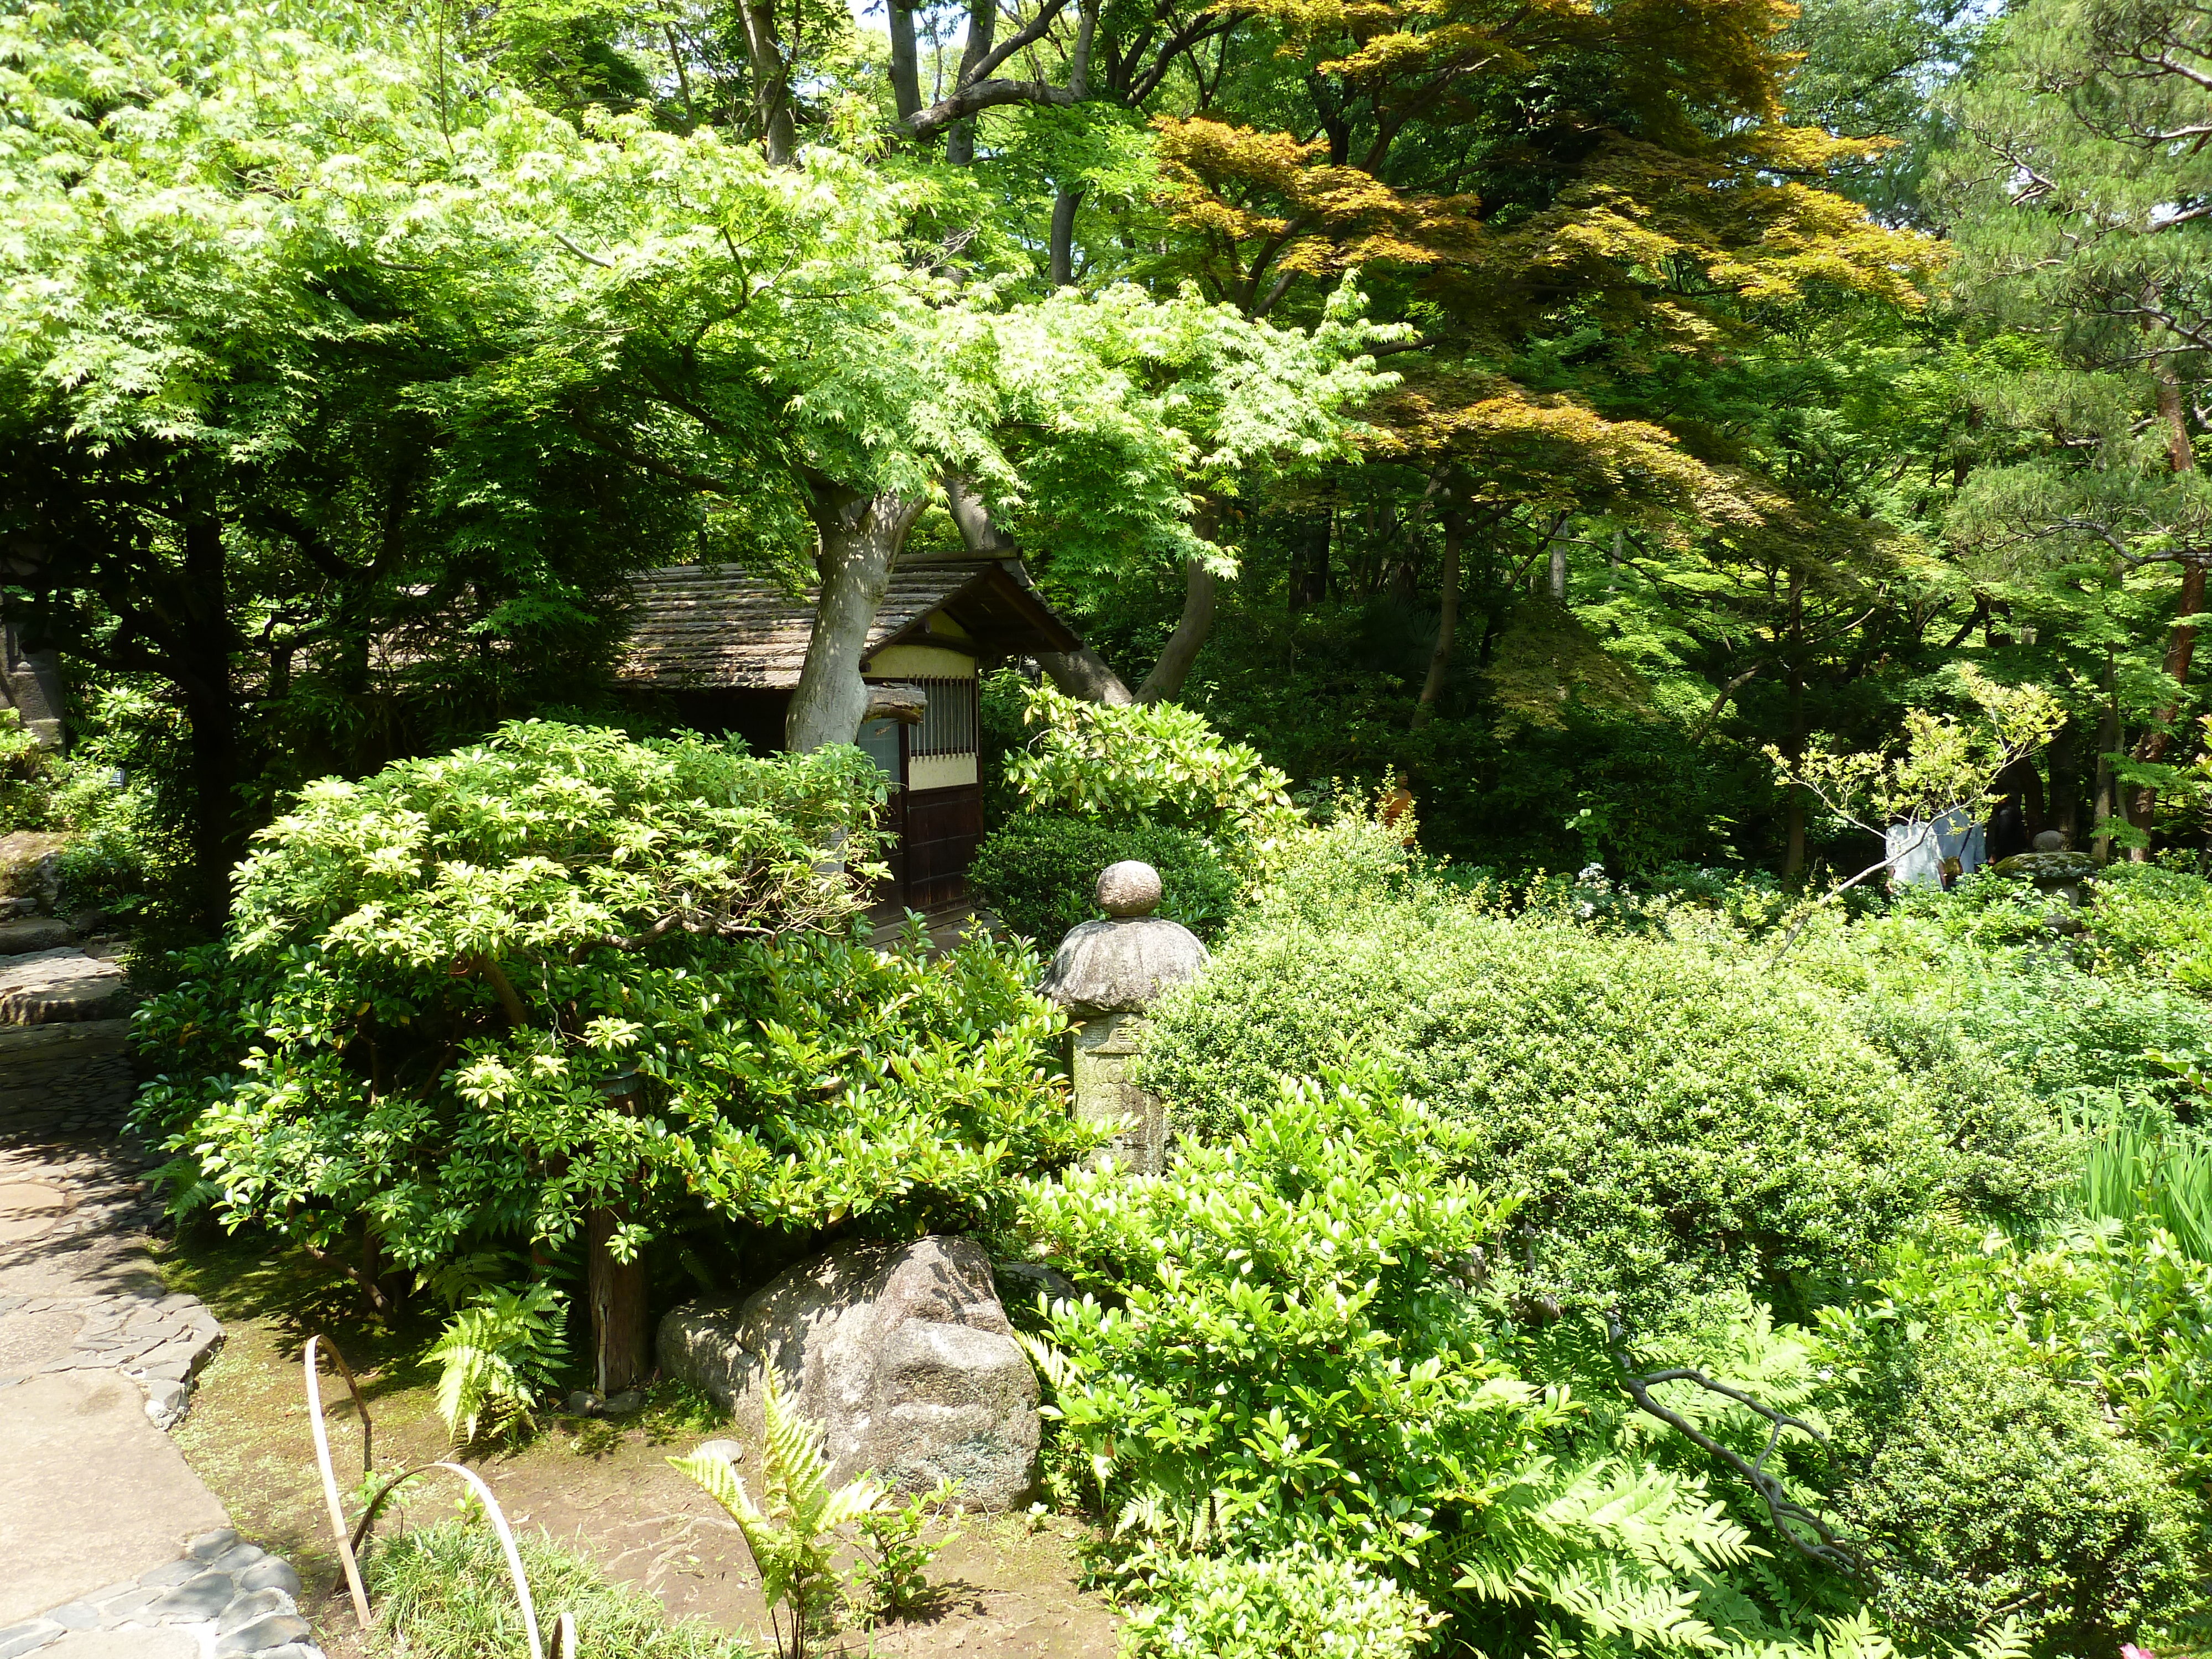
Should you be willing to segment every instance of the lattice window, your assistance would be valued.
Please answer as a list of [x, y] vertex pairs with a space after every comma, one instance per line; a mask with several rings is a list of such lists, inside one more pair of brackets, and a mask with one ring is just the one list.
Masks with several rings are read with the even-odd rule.
[[968, 754], [977, 750], [979, 728], [978, 681], [974, 678], [923, 678], [915, 682], [926, 692], [927, 704], [924, 720], [911, 735], [908, 753], [913, 756]]

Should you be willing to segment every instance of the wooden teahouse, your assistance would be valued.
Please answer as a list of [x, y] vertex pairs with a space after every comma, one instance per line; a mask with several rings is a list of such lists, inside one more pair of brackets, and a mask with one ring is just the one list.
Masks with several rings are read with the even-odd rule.
[[[895, 573], [863, 652], [863, 679], [886, 690], [876, 707], [897, 709], [866, 721], [857, 742], [896, 783], [890, 810], [892, 878], [881, 902], [930, 914], [965, 902], [969, 865], [983, 831], [978, 764], [980, 674], [1003, 661], [1030, 653], [1078, 650], [1081, 641], [1011, 562], [921, 562]], [[703, 732], [740, 735], [757, 753], [782, 748], [787, 704], [798, 685], [814, 621], [813, 597], [794, 598], [770, 580], [735, 566], [667, 566], [635, 578], [636, 615], [620, 672], [624, 684], [662, 698], [684, 722]]]

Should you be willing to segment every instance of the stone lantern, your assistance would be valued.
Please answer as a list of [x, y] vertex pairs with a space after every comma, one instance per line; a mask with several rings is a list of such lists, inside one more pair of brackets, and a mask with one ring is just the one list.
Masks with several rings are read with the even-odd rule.
[[2046, 830], [2035, 836], [2033, 851], [2002, 860], [1993, 867], [1998, 875], [2027, 880], [2059, 906], [2046, 920], [2045, 926], [2054, 933], [2077, 934], [2087, 931], [2084, 924], [2072, 912], [2086, 905], [2085, 884], [2096, 874], [2096, 865], [2087, 854], [2065, 850], [2064, 837], [2057, 831]]
[[1143, 1013], [1165, 986], [1196, 978], [1209, 957], [1204, 945], [1182, 924], [1152, 914], [1162, 896], [1161, 878], [1152, 866], [1135, 860], [1109, 866], [1098, 878], [1094, 894], [1108, 919], [1078, 925], [1062, 940], [1041, 984], [1041, 993], [1058, 1003], [1074, 1018], [1073, 1072], [1078, 1115], [1085, 1121], [1122, 1123], [1106, 1157], [1112, 1164], [1140, 1174], [1158, 1174], [1164, 1165], [1167, 1128], [1163, 1102], [1125, 1080], [1129, 1060], [1137, 1052], [1147, 1023]]

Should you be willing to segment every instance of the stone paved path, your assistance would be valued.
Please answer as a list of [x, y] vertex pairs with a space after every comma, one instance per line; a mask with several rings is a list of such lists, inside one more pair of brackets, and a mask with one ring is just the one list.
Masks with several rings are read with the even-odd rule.
[[[0, 1024], [0, 1659], [320, 1659], [294, 1602], [301, 1584], [291, 1566], [237, 1537], [217, 1500], [186, 1465], [166, 1432], [187, 1410], [191, 1380], [223, 1340], [220, 1326], [196, 1298], [167, 1292], [150, 1258], [145, 1230], [157, 1215], [142, 1158], [122, 1135], [131, 1088], [124, 1020], [113, 1006], [64, 1001], [41, 1024]], [[0, 936], [0, 987], [9, 979], [9, 939]]]

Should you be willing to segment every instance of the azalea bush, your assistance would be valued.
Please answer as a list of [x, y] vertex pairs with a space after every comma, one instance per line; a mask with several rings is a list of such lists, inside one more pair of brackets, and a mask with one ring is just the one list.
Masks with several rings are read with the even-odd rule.
[[1005, 773], [1028, 811], [1084, 817], [1110, 824], [1154, 823], [1192, 830], [1226, 848], [1241, 848], [1267, 841], [1297, 823], [1286, 775], [1267, 763], [1255, 749], [1222, 739], [1201, 715], [1173, 703], [1114, 705], [1082, 701], [1042, 684], [1031, 689], [1023, 719], [1036, 732], [1025, 746], [1008, 757]]
[[904, 1235], [1003, 1212], [1014, 1176], [1060, 1164], [1085, 1147], [1051, 1057], [1063, 1020], [1028, 990], [1037, 964], [1020, 946], [978, 938], [933, 961], [918, 938], [878, 952], [854, 925], [867, 891], [881, 776], [856, 749], [763, 758], [692, 737], [640, 744], [604, 730], [530, 721], [447, 755], [398, 763], [363, 782], [325, 781], [257, 838], [223, 942], [185, 958], [179, 984], [141, 1010], [138, 1037], [157, 1073], [137, 1106], [140, 1127], [168, 1151], [174, 1202], [208, 1208], [228, 1227], [260, 1226], [344, 1267], [380, 1306], [398, 1295], [408, 1270], [489, 1249], [560, 1261], [592, 1206], [625, 1205], [619, 1256], [702, 1224], [803, 1231], [837, 1224]]

